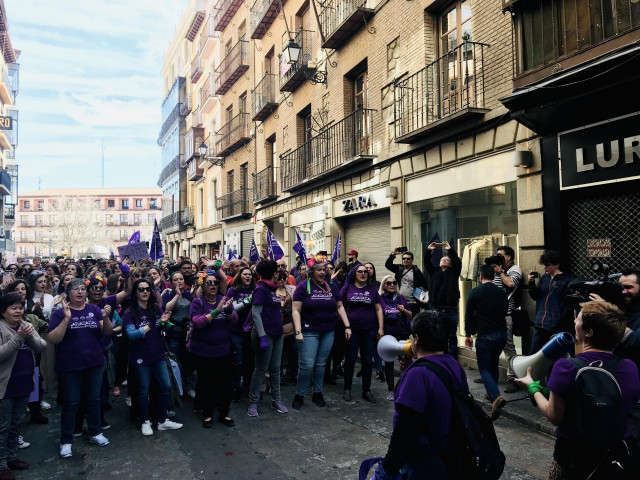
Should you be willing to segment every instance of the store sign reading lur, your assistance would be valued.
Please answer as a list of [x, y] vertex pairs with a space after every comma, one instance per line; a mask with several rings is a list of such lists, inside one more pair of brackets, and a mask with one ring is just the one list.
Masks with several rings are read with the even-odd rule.
[[639, 114], [631, 115], [570, 131], [558, 134], [558, 142], [560, 158], [560, 172], [561, 188], [566, 189], [629, 180], [640, 177], [640, 130], [638, 126]]

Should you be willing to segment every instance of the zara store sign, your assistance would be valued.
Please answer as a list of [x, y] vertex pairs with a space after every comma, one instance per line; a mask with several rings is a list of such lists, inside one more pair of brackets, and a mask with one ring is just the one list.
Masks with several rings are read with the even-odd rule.
[[561, 190], [635, 179], [640, 177], [640, 112], [558, 134], [558, 141]]
[[342, 200], [342, 212], [351, 212], [371, 208], [377, 206], [374, 197], [372, 193], [360, 195], [359, 196]]

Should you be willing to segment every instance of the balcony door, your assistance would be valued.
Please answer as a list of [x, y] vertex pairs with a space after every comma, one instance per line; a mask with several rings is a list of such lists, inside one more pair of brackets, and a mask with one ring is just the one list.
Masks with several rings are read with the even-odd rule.
[[440, 60], [438, 64], [438, 70], [440, 90], [440, 116], [447, 116], [467, 106], [471, 106], [472, 98], [469, 93], [473, 91], [475, 78], [473, 55], [473, 48], [471, 44], [466, 42], [472, 42], [472, 16], [470, 0], [458, 0], [443, 13], [440, 18]]
[[354, 151], [351, 156], [357, 156], [367, 154], [370, 148], [371, 132], [370, 117], [366, 114], [369, 107], [368, 100], [368, 71], [365, 71], [356, 76], [353, 82], [353, 104], [354, 108], [353, 135], [354, 140], [353, 145]]

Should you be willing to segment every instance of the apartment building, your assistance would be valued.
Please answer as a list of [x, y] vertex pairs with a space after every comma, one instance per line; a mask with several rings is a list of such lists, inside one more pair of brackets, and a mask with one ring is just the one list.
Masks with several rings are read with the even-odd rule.
[[15, 221], [15, 208], [17, 195], [18, 177], [18, 167], [16, 161], [15, 151], [18, 143], [18, 111], [16, 105], [16, 98], [19, 88], [19, 67], [17, 60], [20, 52], [13, 47], [9, 33], [8, 22], [4, 2], [0, 0], [0, 46], [2, 50], [0, 57], [0, 254], [5, 255], [16, 254], [15, 242], [11, 235], [11, 230]]
[[19, 195], [16, 211], [17, 220], [13, 232], [17, 247], [17, 254], [29, 257], [38, 256], [51, 257], [62, 254], [70, 255], [77, 258], [89, 254], [96, 257], [117, 253], [117, 246], [126, 244], [135, 231], [141, 231], [141, 240], [150, 242], [156, 220], [160, 223], [162, 208], [162, 191], [158, 188], [106, 188], [104, 189], [59, 189], [41, 190]]

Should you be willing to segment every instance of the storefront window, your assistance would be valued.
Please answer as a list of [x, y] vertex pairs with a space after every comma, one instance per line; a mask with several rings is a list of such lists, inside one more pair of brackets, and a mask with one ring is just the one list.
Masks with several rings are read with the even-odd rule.
[[326, 249], [325, 238], [325, 228], [324, 221], [318, 221], [316, 222], [308, 223], [292, 227], [292, 230], [290, 236], [292, 246], [296, 241], [296, 235], [295, 231], [297, 231], [303, 243], [303, 245], [307, 254], [313, 253], [314, 254], [320, 251], [328, 251], [332, 249]]
[[[408, 204], [408, 231], [409, 247], [414, 253], [417, 265], [424, 269], [423, 259], [425, 249], [436, 237], [441, 241], [448, 241], [462, 258], [465, 246], [475, 242], [484, 241], [484, 247], [478, 250], [479, 261], [492, 254], [498, 245], [507, 244], [517, 250], [517, 235], [518, 231], [516, 181], [505, 184], [473, 190], [416, 202]], [[470, 280], [475, 280], [475, 272], [469, 272], [467, 276]]]

